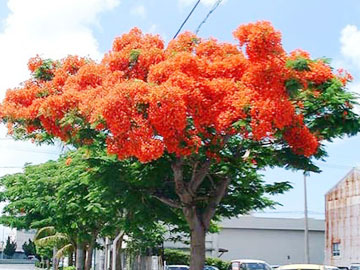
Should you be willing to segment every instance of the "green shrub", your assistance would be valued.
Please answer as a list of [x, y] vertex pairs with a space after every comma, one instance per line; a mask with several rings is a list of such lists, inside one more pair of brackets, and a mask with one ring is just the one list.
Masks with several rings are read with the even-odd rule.
[[164, 252], [164, 260], [166, 261], [167, 265], [177, 265], [175, 264], [182, 265], [189, 265], [190, 261], [190, 257], [189, 254], [186, 253], [178, 250], [170, 249], [165, 249]]
[[38, 268], [46, 268], [45, 262], [37, 261], [35, 261], [35, 266]]
[[62, 268], [65, 270], [76, 270], [75, 266], [69, 266], [67, 267]]
[[206, 258], [206, 265], [216, 266], [220, 270], [227, 270], [229, 266], [229, 262], [227, 262], [217, 258], [213, 258], [209, 257], [210, 258]]
[[[167, 263], [169, 265], [179, 264], [182, 265], [189, 265], [190, 263], [190, 256], [189, 254], [182, 251], [171, 249], [165, 249], [164, 252], [164, 259]], [[205, 264], [208, 265], [215, 266], [221, 270], [227, 270], [229, 263], [220, 259], [216, 258], [206, 258], [206, 260]]]

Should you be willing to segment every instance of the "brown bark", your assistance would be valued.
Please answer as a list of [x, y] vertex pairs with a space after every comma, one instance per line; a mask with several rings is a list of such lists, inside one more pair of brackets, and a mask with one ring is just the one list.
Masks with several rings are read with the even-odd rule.
[[203, 270], [204, 265], [205, 261], [205, 252], [206, 254], [205, 239], [206, 233], [208, 229], [209, 224], [204, 224], [202, 215], [197, 210], [196, 206], [188, 207], [183, 209], [184, 214], [188, 223], [190, 227], [190, 232], [191, 242], [190, 240], [191, 245], [190, 270]]
[[206, 236], [205, 228], [202, 226], [198, 226], [191, 231], [191, 253], [190, 266], [190, 270], [203, 270], [205, 262], [206, 251], [205, 242], [205, 234]]

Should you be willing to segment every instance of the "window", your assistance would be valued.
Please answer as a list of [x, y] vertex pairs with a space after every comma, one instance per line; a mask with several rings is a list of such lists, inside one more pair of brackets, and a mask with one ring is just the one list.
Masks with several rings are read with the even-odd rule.
[[333, 243], [332, 246], [332, 256], [340, 256], [340, 243]]
[[241, 269], [242, 270], [270, 270], [271, 268], [267, 265], [263, 263], [243, 263], [242, 262], [240, 270]]

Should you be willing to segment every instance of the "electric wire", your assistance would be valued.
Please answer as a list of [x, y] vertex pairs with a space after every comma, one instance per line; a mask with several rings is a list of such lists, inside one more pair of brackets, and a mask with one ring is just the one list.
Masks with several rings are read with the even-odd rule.
[[216, 10], [223, 0], [218, 0], [213, 6], [203, 20], [199, 25], [196, 30], [195, 32], [196, 36], [199, 32], [203, 24], [205, 24], [207, 20], [214, 11]]
[[176, 38], [179, 33], [182, 29], [185, 24], [188, 20], [198, 5], [199, 5], [200, 1], [201, 0], [198, 0], [188, 15], [184, 21], [181, 25], [176, 33], [173, 38], [174, 39]]

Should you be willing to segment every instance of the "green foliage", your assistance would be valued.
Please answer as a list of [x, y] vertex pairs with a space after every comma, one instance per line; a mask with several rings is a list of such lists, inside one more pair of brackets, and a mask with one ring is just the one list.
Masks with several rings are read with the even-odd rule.
[[63, 270], [76, 270], [75, 266], [67, 266], [69, 267], [64, 267]]
[[166, 224], [177, 224], [179, 220], [179, 211], [174, 211], [148, 194], [149, 185], [139, 183], [136, 175], [141, 175], [139, 164], [128, 162], [122, 162], [101, 152], [91, 159], [86, 151], [81, 149], [77, 151], [68, 153], [57, 161], [50, 161], [44, 164], [25, 167], [24, 173], [9, 175], [0, 178], [0, 183], [3, 188], [0, 194], [0, 200], [10, 202], [4, 209], [5, 214], [0, 220], [4, 224], [19, 228], [39, 228], [35, 241], [38, 248], [44, 248], [56, 246], [63, 257], [78, 241], [89, 243], [93, 237], [97, 235], [113, 237], [121, 230], [125, 232], [132, 241], [128, 243], [131, 248], [139, 251], [158, 246], [163, 242], [164, 228], [158, 223], [161, 219]]
[[290, 79], [285, 82], [285, 86], [288, 93], [291, 98], [295, 98], [299, 93], [299, 90], [303, 88], [302, 84], [295, 79]]
[[211, 266], [215, 266], [221, 270], [227, 270], [229, 266], [229, 262], [224, 261], [218, 258], [214, 258], [208, 257], [210, 258], [206, 258], [206, 260], [205, 264]]
[[287, 66], [288, 67], [298, 71], [309, 71], [310, 69], [308, 65], [310, 60], [300, 57], [296, 58], [298, 59], [292, 60], [288, 60], [286, 64]]
[[129, 59], [130, 63], [130, 67], [131, 66], [135, 65], [138, 60], [138, 59], [140, 55], [141, 51], [137, 49], [132, 49], [134, 50], [131, 50]]
[[189, 254], [182, 251], [177, 250], [173, 249], [165, 249], [164, 252], [164, 261], [166, 261], [167, 265], [189, 265], [190, 261], [190, 256]]
[[35, 79], [47, 81], [50, 81], [54, 76], [54, 74], [52, 72], [52, 70], [54, 63], [51, 59], [45, 59], [40, 67], [35, 70], [33, 75]]
[[6, 245], [3, 251], [6, 256], [7, 254], [7, 256], [11, 257], [13, 256], [15, 252], [17, 247], [16, 242], [12, 241], [11, 241], [10, 237], [8, 237], [6, 243]]
[[44, 264], [46, 260], [51, 260], [53, 255], [53, 248], [48, 246], [44, 247], [36, 246], [36, 250], [38, 255], [39, 256], [42, 263], [43, 264]]
[[[171, 249], [165, 249], [164, 252], [164, 260], [166, 261], [167, 265], [189, 265], [190, 263], [190, 255], [187, 253], [182, 251]], [[221, 270], [227, 270], [229, 265], [229, 263], [220, 259], [208, 257], [207, 259], [206, 257], [205, 265], [214, 266], [215, 266]]]
[[25, 254], [27, 257], [31, 255], [36, 255], [36, 247], [33, 241], [32, 242], [30, 238], [28, 241], [29, 242], [25, 242], [22, 247], [22, 250], [23, 248]]

